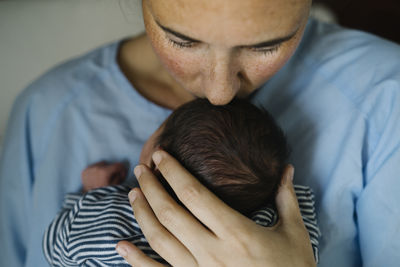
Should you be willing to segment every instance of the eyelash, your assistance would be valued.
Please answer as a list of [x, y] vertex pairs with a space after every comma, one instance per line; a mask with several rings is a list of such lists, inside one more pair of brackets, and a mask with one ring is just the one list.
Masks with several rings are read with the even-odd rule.
[[251, 50], [255, 52], [259, 52], [266, 56], [266, 55], [270, 55], [276, 53], [279, 49], [281, 44], [278, 44], [274, 46], [269, 48], [250, 48]]
[[[269, 55], [273, 54], [279, 50], [281, 44], [278, 44], [274, 46], [269, 48], [249, 48], [251, 51], [261, 53], [264, 55]], [[196, 43], [188, 41], [186, 42], [181, 42], [173, 40], [169, 38], [167, 38], [169, 42], [173, 46], [177, 48], [191, 48]]]
[[168, 40], [172, 45], [173, 46], [179, 48], [188, 48], [193, 47], [194, 43], [189, 41], [185, 42], [179, 42], [168, 38]]

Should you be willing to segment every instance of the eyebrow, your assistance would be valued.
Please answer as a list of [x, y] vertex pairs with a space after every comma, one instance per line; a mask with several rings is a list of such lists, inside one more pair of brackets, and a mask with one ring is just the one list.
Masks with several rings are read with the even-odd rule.
[[[237, 47], [249, 47], [254, 48], [271, 47], [285, 42], [293, 38], [296, 34], [298, 30], [297, 28], [295, 31], [287, 36], [274, 39], [250, 45], [241, 45]], [[187, 36], [181, 33], [175, 31], [167, 27], [162, 25], [157, 21], [156, 20], [156, 24], [162, 29], [166, 32], [171, 34], [181, 39], [192, 42], [197, 43], [201, 42], [202, 41]]]

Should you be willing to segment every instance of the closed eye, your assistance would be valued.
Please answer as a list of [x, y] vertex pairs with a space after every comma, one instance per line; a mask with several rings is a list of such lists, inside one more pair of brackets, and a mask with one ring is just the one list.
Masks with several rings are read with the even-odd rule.
[[252, 51], [264, 54], [264, 55], [273, 54], [277, 52], [281, 46], [281, 43], [271, 47], [251, 47], [247, 48], [250, 49]]
[[192, 47], [195, 43], [191, 41], [179, 41], [169, 38], [166, 39], [170, 42], [169, 43], [176, 47], [181, 48], [188, 48]]
[[[250, 49], [251, 51], [263, 53], [265, 55], [274, 53], [278, 51], [282, 43], [283, 43], [293, 38], [296, 34], [298, 30], [289, 35], [284, 37], [271, 40], [259, 43], [253, 45], [249, 45], [237, 46], [237, 48], [243, 48]], [[191, 48], [196, 44], [202, 42], [192, 38], [161, 25], [158, 21], [156, 21], [157, 25], [164, 30], [164, 32], [173, 36], [173, 38], [167, 37], [169, 43], [178, 48]]]

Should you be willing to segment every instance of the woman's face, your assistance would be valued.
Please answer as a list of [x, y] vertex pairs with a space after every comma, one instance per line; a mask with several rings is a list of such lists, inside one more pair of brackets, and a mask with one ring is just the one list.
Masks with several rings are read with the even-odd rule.
[[243, 97], [249, 94], [265, 82], [281, 68], [294, 52], [301, 38], [307, 21], [311, 0], [161, 0], [143, 0], [143, 13], [147, 34], [156, 53], [170, 74], [188, 91], [198, 97], [206, 97], [212, 103], [218, 105], [227, 104], [234, 96]]

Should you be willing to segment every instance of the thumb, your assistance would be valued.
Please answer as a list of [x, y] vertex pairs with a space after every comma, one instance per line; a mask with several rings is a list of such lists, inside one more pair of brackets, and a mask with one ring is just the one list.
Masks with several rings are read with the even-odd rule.
[[298, 224], [299, 222], [303, 223], [296, 195], [294, 189], [292, 180], [294, 175], [294, 167], [289, 164], [286, 168], [283, 175], [281, 184], [278, 191], [276, 198], [276, 204], [279, 215], [280, 220], [282, 225], [285, 226], [294, 224]]
[[161, 264], [152, 259], [144, 253], [138, 248], [134, 245], [127, 241], [120, 241], [116, 246], [117, 253], [125, 259], [131, 266], [150, 267], [162, 267], [165, 266]]

